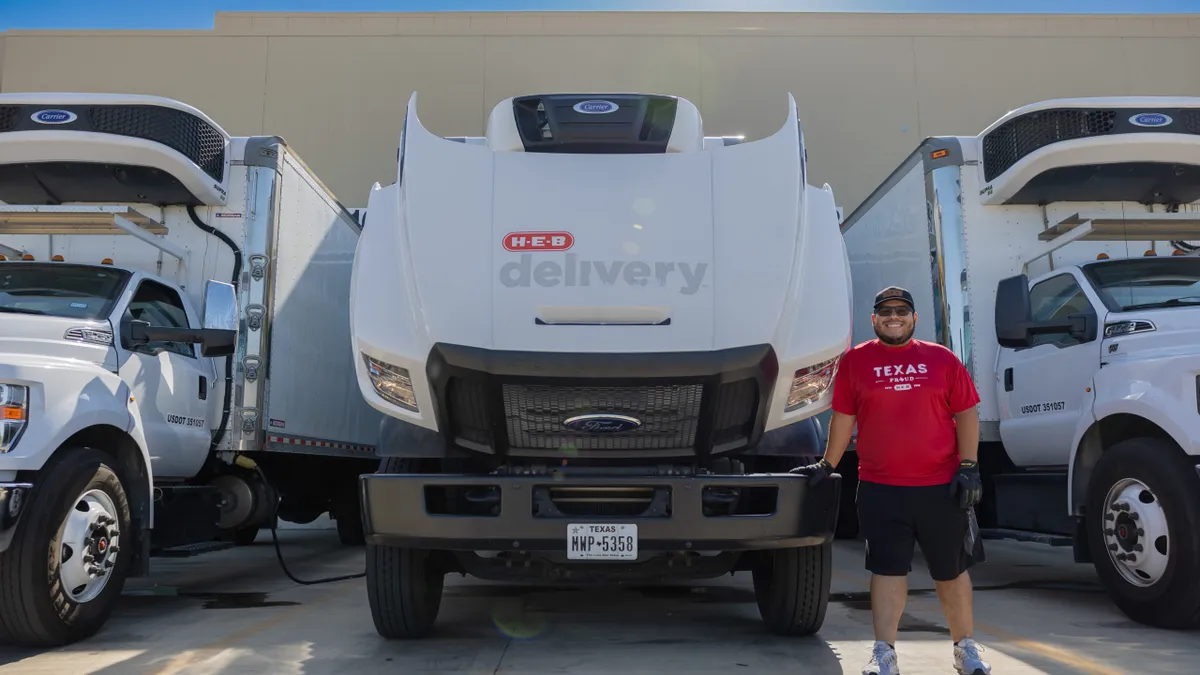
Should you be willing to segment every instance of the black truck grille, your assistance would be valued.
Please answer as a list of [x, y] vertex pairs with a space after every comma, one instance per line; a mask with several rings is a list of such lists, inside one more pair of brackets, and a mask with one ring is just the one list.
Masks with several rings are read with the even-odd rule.
[[[627, 386], [569, 386], [504, 384], [503, 393], [508, 442], [513, 447], [547, 450], [639, 450], [689, 448], [695, 443], [701, 412], [702, 384]], [[630, 430], [610, 433], [581, 433], [568, 428], [564, 423], [571, 418], [591, 414], [621, 415], [635, 418], [642, 424]]]
[[504, 456], [572, 459], [707, 456], [755, 444], [766, 420], [764, 405], [778, 374], [778, 361], [769, 345], [756, 345], [711, 352], [610, 354], [513, 352], [440, 344], [432, 348], [426, 369], [433, 391], [438, 423], [446, 442], [461, 449]]
[[[623, 386], [534, 384], [505, 383], [491, 391], [484, 381], [452, 377], [447, 384], [447, 412], [451, 434], [458, 442], [495, 449], [500, 444], [512, 450], [562, 451], [566, 457], [573, 451], [696, 450], [706, 442], [710, 447], [744, 444], [752, 434], [759, 403], [758, 383], [752, 378], [707, 387], [704, 383], [627, 385]], [[642, 424], [628, 431], [592, 433], [570, 429], [564, 422], [574, 417], [593, 414], [635, 417]], [[705, 411], [706, 390], [713, 405]], [[500, 424], [493, 423], [501, 415]]]

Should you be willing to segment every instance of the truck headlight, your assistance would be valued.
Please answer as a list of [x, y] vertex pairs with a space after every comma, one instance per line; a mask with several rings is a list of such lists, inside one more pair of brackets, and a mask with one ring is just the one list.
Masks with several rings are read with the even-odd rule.
[[785, 410], [789, 412], [819, 400], [828, 390], [832, 384], [840, 360], [840, 356], [799, 370], [794, 374]]
[[13, 448], [27, 426], [28, 416], [28, 388], [24, 386], [4, 384], [0, 384], [0, 454], [7, 453]]
[[419, 411], [412, 383], [407, 369], [380, 361], [364, 354], [363, 356], [370, 379], [375, 390], [382, 398], [395, 405], [415, 412]]

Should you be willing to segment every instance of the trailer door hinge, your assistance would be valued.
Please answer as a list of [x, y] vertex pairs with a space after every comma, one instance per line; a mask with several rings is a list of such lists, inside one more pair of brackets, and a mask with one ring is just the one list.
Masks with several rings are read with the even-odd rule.
[[262, 362], [261, 358], [257, 356], [251, 355], [245, 357], [243, 360], [243, 365], [245, 369], [245, 377], [246, 381], [251, 382], [255, 381], [258, 377], [258, 372]]
[[265, 255], [258, 254], [250, 256], [249, 260], [251, 269], [250, 270], [251, 275], [254, 280], [262, 280], [265, 275], [266, 268], [268, 264], [268, 260]]
[[252, 331], [256, 331], [260, 329], [262, 325], [263, 316], [265, 315], [265, 307], [260, 304], [252, 304], [247, 306], [246, 310], [247, 320], [247, 325]]
[[253, 434], [257, 426], [258, 420], [258, 411], [255, 409], [244, 409], [242, 412], [242, 428], [243, 434], [248, 435]]

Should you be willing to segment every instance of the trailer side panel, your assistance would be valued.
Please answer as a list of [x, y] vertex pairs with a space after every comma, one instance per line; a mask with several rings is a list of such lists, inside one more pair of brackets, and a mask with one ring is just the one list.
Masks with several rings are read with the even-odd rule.
[[286, 363], [274, 363], [267, 369], [268, 387], [262, 425], [269, 450], [312, 451], [324, 455], [371, 455], [378, 430], [380, 414], [366, 404], [355, 380], [349, 325], [350, 274], [360, 229], [357, 221], [317, 183], [291, 153], [280, 148], [281, 204], [276, 235], [277, 247], [268, 272], [272, 277], [270, 355], [275, 359], [286, 359]]
[[[889, 286], [902, 286], [912, 293], [921, 319], [935, 307], [930, 259], [930, 235], [923, 164], [919, 153], [914, 153], [894, 176], [895, 182], [878, 193], [878, 198], [851, 217], [843, 233], [852, 271], [854, 306], [852, 342], [856, 344], [876, 338], [871, 321], [873, 298], [878, 291]], [[934, 321], [918, 321], [914, 338], [937, 342]]]

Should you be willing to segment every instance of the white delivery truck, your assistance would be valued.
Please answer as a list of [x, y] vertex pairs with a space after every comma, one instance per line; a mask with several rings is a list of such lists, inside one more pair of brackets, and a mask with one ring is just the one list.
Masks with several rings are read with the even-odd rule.
[[[875, 338], [870, 322], [873, 293], [891, 284], [906, 287], [915, 295], [919, 318], [915, 337], [950, 347], [971, 371], [982, 399], [980, 461], [986, 489], [978, 514], [987, 536], [1022, 539], [1073, 547], [1077, 562], [1092, 562], [1115, 603], [1132, 619], [1158, 627], [1200, 625], [1200, 263], [1194, 242], [1200, 234], [1200, 98], [1120, 97], [1045, 101], [1012, 111], [975, 137], [929, 137], [842, 225], [854, 278], [854, 342]], [[843, 522], [854, 518], [843, 508]]]
[[94, 633], [110, 614], [127, 576], [146, 574], [152, 554], [185, 555], [253, 540], [260, 527], [274, 527], [276, 518], [306, 523], [331, 510], [350, 543], [362, 534], [356, 476], [378, 465], [371, 452], [381, 416], [359, 396], [350, 355], [348, 283], [360, 226], [279, 137], [231, 137], [202, 112], [173, 100], [147, 96], [33, 93], [0, 95], [0, 487], [0, 642], [34, 646], [68, 643]]
[[831, 189], [809, 186], [803, 136], [791, 96], [779, 132], [752, 142], [706, 136], [697, 107], [680, 97], [650, 94], [543, 94], [504, 99], [492, 109], [484, 138], [440, 138], [421, 126], [413, 94], [404, 121], [395, 184], [373, 187], [352, 273], [351, 320], [355, 366], [366, 401], [386, 415], [379, 442], [380, 469], [362, 478], [368, 597], [377, 631], [387, 637], [422, 637], [436, 621], [445, 574], [462, 573], [482, 578], [577, 583], [713, 577], [739, 570], [752, 571], [763, 621], [776, 633], [801, 634], [819, 630], [827, 607], [838, 480], [809, 489], [805, 478], [785, 471], [821, 455], [815, 415], [829, 408], [832, 373], [851, 336], [849, 273]]

